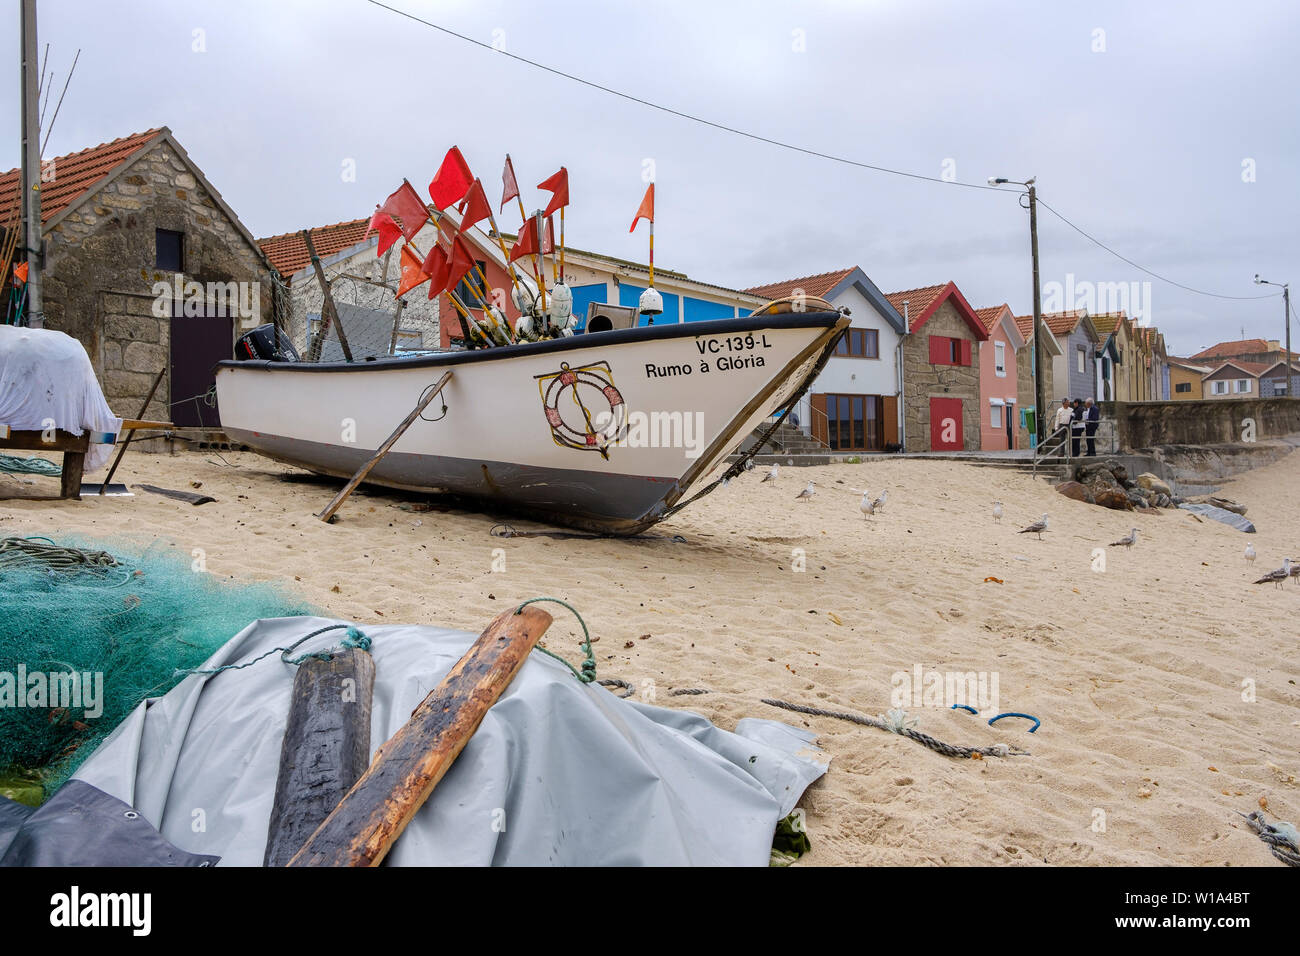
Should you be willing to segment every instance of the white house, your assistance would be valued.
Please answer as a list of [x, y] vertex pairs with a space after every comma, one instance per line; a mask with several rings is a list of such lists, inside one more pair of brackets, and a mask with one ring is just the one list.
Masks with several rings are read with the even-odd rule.
[[848, 308], [851, 326], [834, 354], [793, 413], [801, 430], [821, 438], [835, 451], [880, 451], [898, 447], [902, 428], [900, 343], [905, 332], [904, 319], [859, 266], [750, 288], [745, 292], [771, 300], [803, 295], [822, 298], [839, 308]]

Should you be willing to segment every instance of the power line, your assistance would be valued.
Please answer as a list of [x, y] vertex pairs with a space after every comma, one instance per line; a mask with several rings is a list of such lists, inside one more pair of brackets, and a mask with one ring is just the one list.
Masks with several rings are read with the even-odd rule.
[[1144, 273], [1165, 282], [1190, 292], [1205, 296], [1230, 300], [1253, 300], [1276, 297], [1279, 293], [1251, 296], [1237, 296], [1220, 294], [1197, 289], [1168, 278], [1144, 267], [1111, 248], [1069, 220], [1039, 197], [1038, 204], [1046, 209], [1072, 229], [1115, 257]]
[[[703, 117], [672, 108], [590, 80], [514, 53], [509, 52], [377, 0], [365, 0], [370, 4], [498, 55], [502, 55], [531, 67], [631, 102], [714, 129], [773, 146], [849, 166], [927, 182], [1002, 193], [997, 186], [960, 182], [872, 164], [775, 139], [713, 121]], [[1148, 275], [1191, 293], [1226, 300], [1251, 300], [1275, 297], [1277, 293], [1259, 296], [1232, 296], [1210, 292], [1185, 285], [1146, 268], [1117, 252], [1067, 219], [1039, 197], [1038, 202], [1059, 219], [1082, 236], [1120, 260]]]

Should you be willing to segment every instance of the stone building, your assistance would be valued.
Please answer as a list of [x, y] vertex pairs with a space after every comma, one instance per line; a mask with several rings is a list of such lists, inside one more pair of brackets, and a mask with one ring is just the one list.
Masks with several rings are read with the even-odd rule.
[[[42, 221], [45, 253], [43, 275], [44, 326], [76, 337], [85, 347], [111, 407], [121, 417], [134, 417], [160, 369], [168, 370], [144, 417], [171, 420], [179, 426], [216, 427], [217, 409], [198, 398], [212, 385], [214, 362], [232, 356], [234, 341], [244, 330], [269, 319], [272, 300], [269, 265], [250, 234], [165, 126], [44, 162], [42, 173]], [[20, 171], [12, 170], [0, 177], [0, 222], [19, 204]]]
[[990, 337], [975, 312], [953, 282], [893, 293], [885, 297], [906, 320], [909, 333], [902, 342], [903, 368], [904, 443], [907, 452], [938, 450], [979, 450], [981, 433], [979, 345]]

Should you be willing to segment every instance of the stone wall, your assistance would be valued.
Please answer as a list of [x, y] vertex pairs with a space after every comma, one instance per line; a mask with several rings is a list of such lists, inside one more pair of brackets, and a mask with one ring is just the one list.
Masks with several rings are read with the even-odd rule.
[[1200, 445], [1273, 440], [1300, 432], [1300, 401], [1284, 398], [1245, 398], [1237, 399], [1127, 403], [1105, 403], [1101, 415], [1116, 419], [1120, 448], [1125, 450], [1150, 448], [1161, 445]]
[[[962, 398], [964, 448], [968, 450], [980, 449], [981, 414], [979, 384], [978, 342], [971, 328], [962, 318], [951, 301], [945, 301], [917, 332], [906, 337], [903, 344], [905, 449], [910, 452], [930, 450], [930, 398]], [[972, 341], [972, 366], [932, 365], [929, 360], [929, 337], [933, 335], [966, 339]]]
[[1017, 410], [1017, 448], [1026, 449], [1030, 447], [1029, 430], [1021, 425], [1020, 410], [1036, 406], [1031, 348], [1027, 344], [1016, 352], [1017, 386], [1017, 398], [1019, 404]]
[[[154, 282], [172, 282], [175, 274], [156, 270], [155, 229], [183, 231], [185, 282], [257, 282], [260, 321], [270, 321], [272, 297], [268, 270], [258, 249], [248, 242], [168, 142], [160, 141], [132, 160], [111, 183], [95, 191], [46, 234], [49, 256], [44, 277], [45, 327], [69, 333], [84, 344], [114, 412], [125, 417], [135, 415], [158, 369], [169, 360], [168, 320], [152, 313]], [[163, 418], [171, 398], [169, 376], [164, 378], [152, 408]], [[236, 320], [235, 335], [243, 334]]]

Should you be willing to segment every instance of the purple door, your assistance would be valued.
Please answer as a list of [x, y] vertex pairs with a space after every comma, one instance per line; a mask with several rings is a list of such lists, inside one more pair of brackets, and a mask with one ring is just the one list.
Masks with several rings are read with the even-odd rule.
[[214, 385], [214, 367], [217, 361], [233, 358], [233, 319], [229, 317], [172, 316], [170, 328], [170, 418], [177, 426], [219, 428], [220, 420], [214, 397], [210, 406], [204, 397]]

